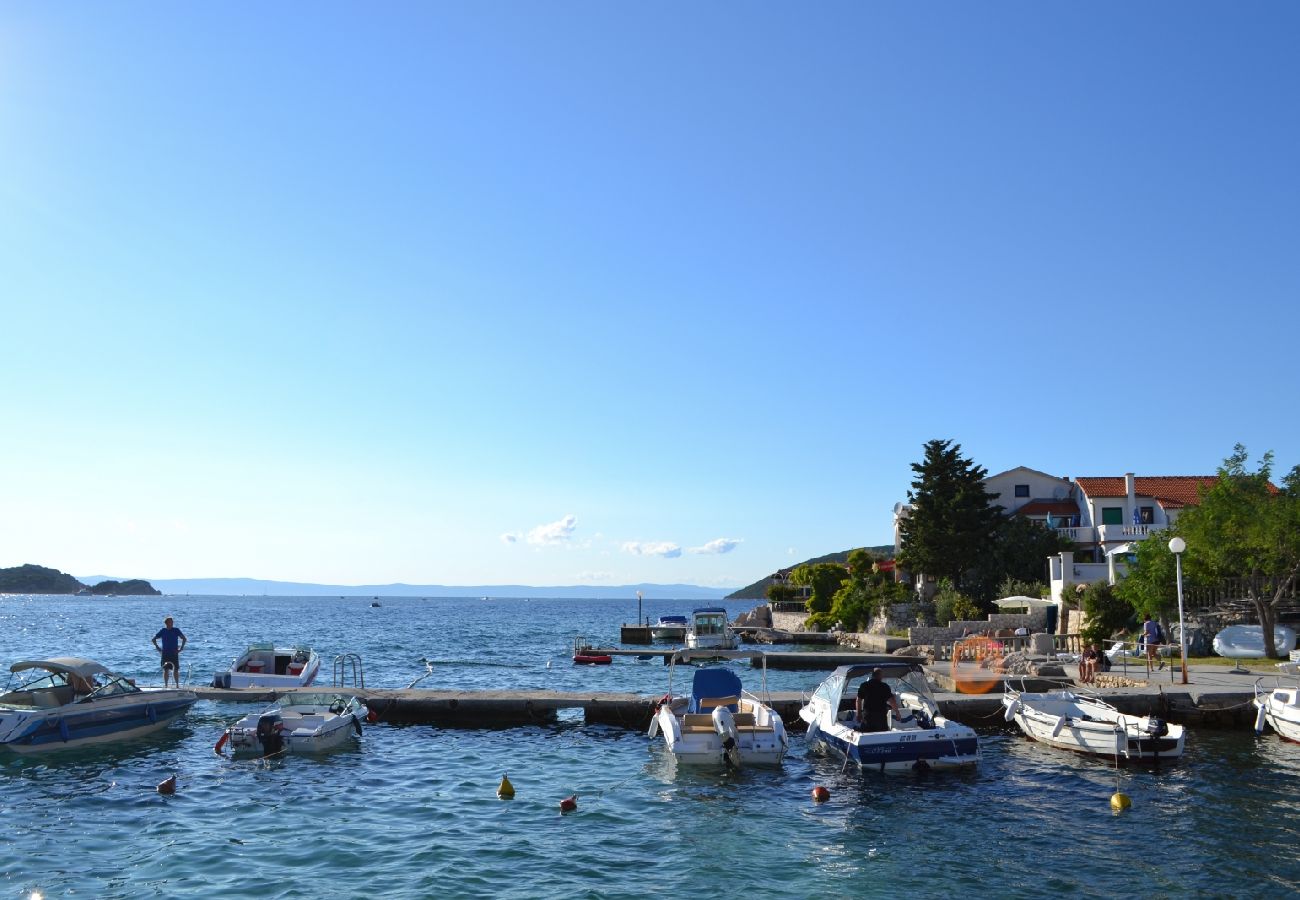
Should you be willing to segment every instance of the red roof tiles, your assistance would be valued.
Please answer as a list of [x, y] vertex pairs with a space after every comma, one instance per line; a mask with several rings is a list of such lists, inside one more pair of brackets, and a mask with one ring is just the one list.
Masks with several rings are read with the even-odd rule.
[[[1203, 476], [1134, 476], [1135, 496], [1153, 498], [1166, 508], [1180, 508], [1186, 505], [1195, 505], [1199, 504], [1199, 489], [1211, 487], [1218, 479], [1217, 475]], [[1090, 498], [1115, 497], [1126, 497], [1125, 477], [1078, 477], [1074, 480]]]

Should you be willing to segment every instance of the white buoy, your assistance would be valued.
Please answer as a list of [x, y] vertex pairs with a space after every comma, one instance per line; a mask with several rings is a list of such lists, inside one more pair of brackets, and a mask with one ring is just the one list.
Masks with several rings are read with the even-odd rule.
[[1255, 730], [1257, 734], [1262, 734], [1266, 725], [1267, 710], [1266, 706], [1261, 705], [1258, 710], [1255, 725]]
[[1021, 707], [1021, 701], [1017, 698], [1008, 705], [1004, 714], [1005, 721], [1010, 722], [1014, 721], [1016, 715], [1019, 711]]

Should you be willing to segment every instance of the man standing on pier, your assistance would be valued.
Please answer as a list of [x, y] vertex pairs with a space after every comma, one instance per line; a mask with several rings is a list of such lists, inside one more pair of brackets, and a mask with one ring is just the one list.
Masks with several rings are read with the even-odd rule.
[[188, 639], [179, 628], [174, 627], [172, 617], [166, 617], [164, 621], [164, 627], [157, 632], [152, 640], [155, 649], [159, 651], [161, 656], [161, 662], [164, 678], [164, 688], [168, 683], [168, 673], [170, 668], [176, 687], [179, 688], [179, 652], [184, 649]]

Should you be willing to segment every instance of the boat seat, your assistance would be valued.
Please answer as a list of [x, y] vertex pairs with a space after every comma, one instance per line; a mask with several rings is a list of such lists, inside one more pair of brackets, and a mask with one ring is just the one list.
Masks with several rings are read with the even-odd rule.
[[682, 726], [684, 731], [689, 730], [702, 730], [713, 731], [714, 727], [711, 715], [707, 714], [691, 714], [687, 713], [683, 718]]
[[732, 695], [721, 697], [703, 697], [699, 699], [698, 706], [701, 711], [710, 710], [718, 706], [737, 707], [740, 699], [738, 695]]

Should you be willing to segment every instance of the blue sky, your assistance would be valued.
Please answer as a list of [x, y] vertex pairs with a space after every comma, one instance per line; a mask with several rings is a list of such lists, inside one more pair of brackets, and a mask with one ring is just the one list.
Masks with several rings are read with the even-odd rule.
[[77, 574], [156, 578], [238, 576], [333, 583], [744, 585], [783, 565], [854, 546], [891, 542], [891, 506], [904, 498], [925, 440], [949, 437], [992, 473], [1021, 464], [1062, 476], [1210, 473], [1238, 441], [1286, 469], [1300, 461], [1295, 413], [1300, 161], [1300, 9], [1291, 3], [695, 4], [528, 3], [224, 4], [27, 2], [0, 6], [0, 377], [6, 426], [0, 441], [0, 566], [34, 562]]

